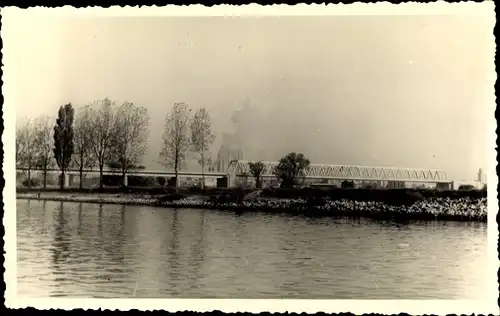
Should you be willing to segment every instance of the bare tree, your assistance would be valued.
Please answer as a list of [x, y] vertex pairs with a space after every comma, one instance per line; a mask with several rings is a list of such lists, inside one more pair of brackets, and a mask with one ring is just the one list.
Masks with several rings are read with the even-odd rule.
[[99, 180], [99, 188], [103, 189], [103, 175], [104, 167], [111, 157], [113, 147], [114, 123], [115, 117], [114, 102], [105, 97], [105, 99], [94, 102], [90, 112], [91, 120], [90, 131], [91, 129], [91, 141], [90, 147], [94, 158], [99, 168], [100, 175]]
[[53, 151], [54, 141], [52, 133], [52, 121], [50, 117], [46, 116], [43, 116], [36, 119], [34, 124], [35, 128], [35, 142], [34, 146], [36, 147], [37, 155], [36, 167], [43, 170], [43, 187], [46, 188], [47, 180], [47, 173], [49, 168], [54, 167], [54, 160]]
[[31, 119], [27, 119], [23, 122], [17, 126], [16, 133], [16, 163], [17, 167], [22, 169], [27, 172], [27, 180], [28, 188], [32, 187], [31, 186], [31, 170], [36, 167], [39, 152], [38, 151], [38, 147], [36, 145], [36, 134], [35, 126]]
[[23, 161], [26, 150], [26, 130], [25, 126], [28, 122], [28, 120], [24, 120], [26, 121], [16, 123], [16, 140], [15, 138], [16, 144], [16, 168], [23, 168], [24, 163]]
[[211, 158], [208, 153], [215, 139], [215, 135], [213, 133], [211, 129], [211, 122], [210, 117], [208, 111], [204, 108], [199, 108], [195, 113], [193, 118], [191, 122], [191, 142], [193, 151], [199, 155], [198, 161], [202, 168], [202, 189], [205, 189], [205, 165], [210, 164]]
[[74, 152], [74, 158], [72, 161], [73, 165], [79, 170], [79, 188], [83, 189], [83, 170], [87, 168], [92, 168], [95, 163], [92, 148], [92, 110], [88, 104], [77, 111], [74, 126], [74, 143], [75, 147]]
[[135, 168], [141, 161], [147, 150], [147, 142], [149, 134], [148, 126], [149, 122], [148, 112], [146, 108], [137, 106], [130, 102], [125, 102], [117, 110], [114, 124], [113, 145], [111, 157], [108, 163], [112, 168], [120, 170], [122, 177], [122, 184], [125, 185], [125, 179], [127, 171]]
[[186, 154], [190, 146], [189, 123], [189, 117], [190, 111], [186, 103], [175, 103], [172, 109], [166, 116], [164, 133], [163, 134], [163, 147], [160, 153], [161, 163], [168, 167], [172, 167], [174, 168], [176, 183], [176, 191], [179, 187], [179, 181], [178, 174], [179, 170], [186, 158]]

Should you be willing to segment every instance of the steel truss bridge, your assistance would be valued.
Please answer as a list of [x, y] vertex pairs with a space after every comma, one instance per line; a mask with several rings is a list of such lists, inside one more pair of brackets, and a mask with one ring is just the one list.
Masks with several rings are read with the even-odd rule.
[[[390, 181], [413, 182], [448, 183], [452, 182], [448, 178], [447, 174], [443, 170], [406, 168], [384, 167], [354, 166], [350, 165], [339, 165], [311, 164], [304, 172], [304, 177], [308, 179], [356, 180], [359, 181]], [[237, 176], [251, 175], [249, 168], [250, 161], [232, 161], [228, 167], [228, 174], [234, 174]], [[261, 161], [264, 165], [264, 169], [262, 177], [274, 177], [273, 173], [274, 167], [278, 165], [278, 162]]]
[[[311, 164], [303, 173], [302, 177], [309, 179], [343, 180], [366, 181], [388, 181], [411, 182], [444, 183], [450, 183], [452, 182], [444, 171], [432, 169], [425, 169], [382, 167], [357, 166], [347, 165], [339, 165]], [[250, 161], [240, 161], [231, 161], [226, 172], [221, 171], [217, 172], [205, 172], [205, 178], [217, 178], [227, 176], [230, 182], [233, 183], [235, 178], [244, 177], [251, 177], [249, 166]], [[167, 170], [158, 171], [148, 170], [128, 170], [125, 176], [174, 176], [175, 172]], [[264, 165], [264, 170], [261, 176], [264, 178], [274, 178], [273, 171], [278, 162], [261, 161]], [[178, 171], [179, 178], [196, 177], [201, 177], [202, 175], [200, 171], [193, 172], [183, 171]], [[104, 169], [102, 175], [121, 175], [120, 171], [108, 169]], [[82, 171], [84, 175], [94, 174], [99, 176], [99, 170], [93, 169], [86, 169]], [[66, 175], [78, 176], [80, 171], [73, 169], [65, 171]], [[62, 172], [58, 169], [48, 169], [48, 174], [59, 174]], [[38, 174], [44, 171], [39, 169], [31, 169], [32, 174]], [[17, 168], [17, 172], [27, 172], [26, 168]]]

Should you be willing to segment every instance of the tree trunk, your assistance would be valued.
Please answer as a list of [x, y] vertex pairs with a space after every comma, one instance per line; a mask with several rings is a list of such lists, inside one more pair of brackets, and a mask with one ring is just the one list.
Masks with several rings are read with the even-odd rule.
[[47, 165], [45, 162], [44, 166], [43, 181], [43, 188], [46, 189], [47, 175]]
[[125, 183], [126, 171], [127, 170], [122, 170], [122, 186], [125, 187], [128, 185]]
[[176, 192], [179, 192], [179, 186], [180, 186], [178, 175], [178, 170], [176, 166], [175, 169], [175, 188]]
[[79, 176], [79, 186], [80, 190], [83, 189], [83, 162], [81, 161], [80, 160]]
[[60, 188], [61, 190], [64, 189], [65, 179], [65, 171], [63, 167], [62, 170], [60, 182]]
[[204, 166], [202, 166], [202, 189], [204, 192], [205, 188], [205, 177]]
[[178, 162], [179, 158], [178, 157], [178, 153], [176, 153], [176, 155], [174, 165], [175, 183], [175, 188], [176, 192], [179, 192], [179, 184], [180, 184], [178, 176]]
[[28, 188], [31, 188], [31, 166], [28, 165], [28, 171], [27, 169], [28, 175]]
[[60, 187], [61, 191], [64, 187], [65, 177], [65, 165], [64, 167], [65, 160], [65, 156], [66, 152], [65, 151], [65, 147], [62, 152], [61, 163], [61, 172]]
[[201, 155], [201, 159], [202, 175], [202, 187], [201, 187], [204, 192], [205, 190], [205, 166], [204, 155], [202, 151]]
[[99, 174], [100, 172], [99, 181], [99, 188], [102, 189], [103, 189], [103, 166], [104, 168], [103, 164], [100, 164], [99, 167]]

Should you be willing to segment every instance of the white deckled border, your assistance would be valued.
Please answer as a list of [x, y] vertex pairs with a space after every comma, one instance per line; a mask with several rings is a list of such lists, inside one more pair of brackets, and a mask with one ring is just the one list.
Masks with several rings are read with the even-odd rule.
[[331, 15], [455, 15], [478, 16], [489, 16], [494, 18], [494, 1], [477, 2], [448, 3], [444, 1], [435, 3], [424, 4], [416, 2], [410, 2], [399, 4], [392, 4], [388, 2], [341, 4], [320, 4], [275, 5], [263, 6], [258, 4], [240, 5], [220, 5], [209, 7], [197, 4], [186, 6], [167, 5], [162, 7], [154, 6], [144, 6], [140, 8], [136, 6], [112, 6], [108, 8], [95, 7], [77, 8], [70, 6], [65, 6], [58, 8], [36, 7], [24, 10], [14, 7], [7, 7], [1, 10], [9, 14], [21, 14], [39, 14], [61, 15], [96, 16], [116, 17], [133, 16], [253, 16], [308, 16]]
[[404, 312], [417, 315], [430, 314], [438, 315], [455, 314], [494, 313], [498, 311], [498, 307], [476, 301], [434, 300], [313, 300], [287, 299], [187, 299], [99, 299], [51, 298], [49, 299], [35, 299], [23, 300], [16, 307], [36, 306], [37, 309], [67, 309], [81, 308], [88, 309], [104, 309], [125, 311], [136, 309], [143, 311], [160, 310], [168, 310], [169, 312], [186, 311], [208, 312], [216, 310], [229, 313], [240, 312], [258, 313], [263, 312], [280, 312], [315, 313], [319, 312], [332, 313], [349, 312], [359, 315], [366, 313], [398, 314]]

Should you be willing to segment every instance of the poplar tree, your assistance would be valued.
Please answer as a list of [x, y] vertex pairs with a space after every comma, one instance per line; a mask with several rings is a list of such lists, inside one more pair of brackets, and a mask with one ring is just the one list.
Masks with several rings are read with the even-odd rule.
[[54, 127], [54, 154], [57, 164], [61, 171], [61, 177], [60, 188], [62, 189], [64, 186], [65, 171], [68, 167], [71, 161], [71, 158], [74, 151], [74, 146], [73, 139], [74, 133], [73, 129], [74, 111], [73, 106], [69, 103], [60, 107], [56, 124]]

